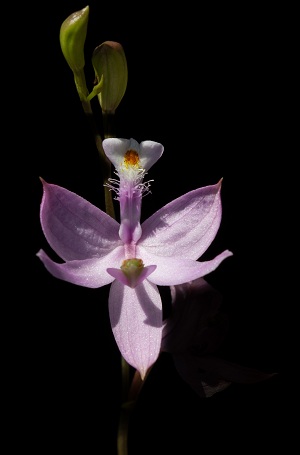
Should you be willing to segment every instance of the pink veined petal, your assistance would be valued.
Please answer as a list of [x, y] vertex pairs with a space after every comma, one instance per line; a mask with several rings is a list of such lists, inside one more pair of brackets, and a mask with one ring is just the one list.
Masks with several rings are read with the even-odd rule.
[[174, 200], [156, 212], [142, 223], [142, 235], [139, 241], [139, 244], [155, 255], [166, 256], [176, 256], [180, 251], [180, 256], [196, 260], [206, 251], [215, 237], [220, 225], [222, 211], [220, 194], [221, 184], [221, 180], [218, 184], [197, 189], [190, 192]]
[[233, 383], [248, 384], [255, 384], [270, 379], [276, 375], [276, 373], [266, 373], [256, 369], [242, 366], [214, 356], [198, 356], [191, 351], [186, 352], [173, 355], [173, 360], [176, 368], [182, 379], [186, 382], [201, 396], [210, 397], [216, 393], [225, 389]]
[[124, 285], [116, 280], [111, 285], [109, 297], [109, 312], [112, 329], [116, 342], [121, 353], [124, 358], [128, 363], [139, 371], [143, 380], [151, 365], [157, 360], [160, 351], [162, 332], [162, 301], [157, 287], [147, 280], [145, 280], [134, 289]]
[[210, 397], [219, 392], [223, 391], [231, 385], [231, 381], [210, 371], [211, 370], [206, 371], [203, 367], [202, 362], [203, 357], [198, 357], [188, 351], [186, 352], [173, 355], [174, 364], [180, 376], [200, 397]]
[[[231, 382], [245, 384], [252, 384], [256, 383], [275, 377], [278, 373], [267, 373], [259, 370], [255, 368], [248, 367], [231, 362], [224, 359], [212, 356], [206, 356], [198, 359], [198, 364], [200, 368], [204, 371], [215, 374], [215, 375]], [[194, 358], [194, 362], [196, 362], [196, 358]]]
[[[164, 320], [161, 350], [169, 352], [181, 352], [187, 349], [197, 342], [197, 352], [207, 352], [218, 346], [224, 339], [228, 326], [228, 320], [220, 311], [222, 300], [221, 294], [202, 278], [179, 285], [171, 286], [172, 310], [170, 317]], [[218, 322], [216, 325], [212, 323], [216, 318]]]
[[196, 261], [177, 256], [171, 257], [164, 257], [156, 256], [144, 248], [137, 246], [137, 257], [142, 259], [145, 265], [150, 264], [155, 264], [157, 267], [148, 278], [149, 281], [158, 285], [178, 285], [204, 276], [215, 270], [223, 260], [232, 255], [232, 251], [226, 250], [210, 261]]
[[120, 264], [124, 258], [124, 248], [121, 245], [102, 259], [96, 258], [70, 261], [60, 264], [52, 261], [46, 253], [42, 249], [36, 254], [49, 272], [56, 278], [78, 285], [90, 288], [96, 288], [101, 287], [112, 282], [114, 279], [107, 271], [108, 266], [116, 266]]
[[43, 195], [40, 212], [40, 217], [42, 229], [47, 240], [54, 251], [65, 261], [85, 259], [105, 256], [117, 246], [121, 244], [118, 233], [120, 226], [118, 222], [80, 196], [64, 188], [48, 183], [41, 179], [43, 184]]

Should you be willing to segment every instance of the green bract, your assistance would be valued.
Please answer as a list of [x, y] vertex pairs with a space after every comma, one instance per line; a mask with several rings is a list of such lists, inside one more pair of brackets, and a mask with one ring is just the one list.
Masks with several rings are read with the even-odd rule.
[[84, 51], [84, 46], [87, 33], [87, 28], [89, 13], [89, 6], [87, 6], [79, 11], [72, 13], [62, 24], [60, 30], [60, 43], [63, 54], [72, 71], [76, 73], [82, 70], [85, 64]]
[[99, 82], [103, 77], [103, 84], [100, 92], [98, 96], [102, 111], [106, 113], [114, 113], [121, 101], [125, 93], [128, 79], [128, 71], [126, 57], [122, 45], [117, 42], [111, 41], [106, 41], [94, 49], [92, 57], [92, 62], [96, 76]]

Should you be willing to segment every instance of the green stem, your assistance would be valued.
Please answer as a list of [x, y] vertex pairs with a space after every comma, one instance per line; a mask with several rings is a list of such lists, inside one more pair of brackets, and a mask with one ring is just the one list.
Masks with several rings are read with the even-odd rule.
[[128, 429], [130, 412], [130, 408], [126, 406], [129, 388], [130, 380], [130, 366], [121, 355], [121, 363], [122, 397], [122, 404], [120, 412], [118, 431], [117, 444], [118, 455], [128, 455]]
[[83, 70], [75, 74], [74, 75], [75, 83], [80, 100], [85, 114], [91, 127], [92, 132], [102, 165], [102, 175], [104, 186], [105, 199], [105, 203], [106, 213], [110, 215], [114, 219], [116, 218], [115, 213], [111, 191], [109, 189], [106, 185], [108, 183], [111, 176], [111, 164], [104, 152], [102, 144], [102, 138], [97, 128], [94, 117], [90, 102], [87, 97], [88, 97], [88, 92], [84, 72]]
[[129, 408], [122, 407], [120, 412], [119, 423], [118, 431], [117, 444], [117, 451], [118, 455], [128, 455], [128, 435], [129, 419], [131, 411]]
[[112, 112], [102, 111], [103, 123], [104, 133], [104, 137], [107, 138], [116, 137], [115, 126], [115, 112]]
[[151, 370], [151, 367], [148, 371], [143, 381], [141, 378], [140, 373], [136, 370], [133, 377], [130, 388], [129, 387], [129, 366], [122, 356], [122, 394], [123, 400], [120, 413], [118, 432], [117, 441], [117, 445], [118, 455], [128, 455], [128, 437], [130, 417], [135, 406], [139, 395]]
[[130, 382], [130, 366], [121, 355], [121, 365], [122, 385], [122, 403], [124, 403], [126, 402], [128, 398], [128, 394]]

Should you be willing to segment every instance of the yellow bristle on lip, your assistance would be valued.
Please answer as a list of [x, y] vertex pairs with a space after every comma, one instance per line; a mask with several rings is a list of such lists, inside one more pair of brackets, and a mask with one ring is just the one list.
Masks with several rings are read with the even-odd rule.
[[131, 166], [138, 167], [140, 162], [138, 153], [135, 150], [131, 149], [125, 153], [124, 160], [124, 165], [127, 167]]

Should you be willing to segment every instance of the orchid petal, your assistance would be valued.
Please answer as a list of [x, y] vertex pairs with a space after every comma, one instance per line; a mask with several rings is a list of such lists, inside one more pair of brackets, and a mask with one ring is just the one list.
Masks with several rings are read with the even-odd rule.
[[76, 194], [64, 188], [46, 182], [42, 179], [43, 187], [43, 196], [41, 205], [40, 216], [42, 227], [45, 237], [52, 248], [64, 261], [86, 259], [105, 256], [116, 247], [121, 244], [118, 233], [120, 227], [119, 223], [104, 212]]
[[198, 366], [202, 365], [201, 366], [202, 371], [204, 371], [215, 374], [217, 376], [231, 382], [243, 384], [252, 384], [260, 382], [271, 378], [277, 375], [277, 373], [267, 373], [259, 370], [255, 368], [248, 367], [231, 362], [224, 359], [212, 356], [205, 356], [200, 358], [199, 361]]
[[231, 381], [227, 380], [220, 376], [209, 371], [203, 370], [203, 366], [202, 363], [203, 357], [198, 357], [188, 352], [173, 355], [173, 359], [176, 370], [184, 381], [202, 398], [208, 398], [219, 392], [223, 391], [231, 385]]
[[156, 256], [140, 246], [137, 246], [137, 257], [143, 258], [144, 264], [155, 264], [157, 267], [149, 277], [148, 280], [157, 285], [176, 285], [191, 281], [204, 276], [215, 270], [225, 258], [232, 256], [232, 252], [227, 249], [210, 261], [196, 261], [177, 256], [171, 257], [164, 257]]
[[222, 295], [201, 277], [196, 280], [179, 285], [171, 286], [172, 311], [169, 317], [165, 319], [162, 338], [162, 350], [168, 352], [182, 352], [192, 346], [197, 346], [197, 353], [206, 354], [213, 352], [219, 347], [224, 340], [228, 330], [228, 317], [220, 311], [222, 300]]
[[134, 289], [130, 288], [115, 280], [111, 285], [109, 297], [109, 312], [112, 329], [116, 342], [121, 353], [124, 358], [128, 363], [139, 371], [143, 380], [147, 371], [153, 363], [157, 360], [160, 350], [162, 331], [162, 301], [157, 287], [145, 280]]
[[177, 286], [171, 286], [172, 308], [171, 314], [164, 322], [161, 347], [161, 352], [169, 352], [172, 356], [176, 368], [182, 379], [190, 385], [200, 397], [209, 397], [225, 389], [232, 383], [240, 383], [247, 384], [259, 382], [275, 375], [271, 373], [265, 373], [255, 369], [246, 367], [227, 361], [212, 354], [220, 348], [227, 332], [228, 326], [228, 317], [220, 311], [222, 300], [222, 295], [204, 280], [202, 278]]
[[205, 187], [194, 190], [174, 200], [159, 210], [142, 223], [142, 236], [138, 243], [154, 254], [164, 256], [175, 256], [179, 254], [184, 257], [197, 260], [207, 249], [215, 237], [220, 225], [222, 211], [220, 194], [221, 184], [221, 180], [218, 184]]
[[129, 150], [134, 150], [138, 153], [141, 165], [144, 170], [148, 171], [153, 164], [159, 159], [163, 152], [164, 148], [162, 144], [152, 141], [144, 141], [139, 144], [136, 140], [132, 139], [112, 138], [108, 138], [103, 140], [103, 148], [106, 155], [113, 164], [116, 169], [119, 170], [123, 163], [125, 154]]
[[119, 265], [124, 257], [123, 247], [119, 246], [114, 251], [110, 253], [102, 259], [96, 258], [81, 260], [68, 261], [68, 262], [60, 264], [52, 261], [42, 249], [36, 254], [43, 263], [48, 271], [55, 277], [68, 282], [78, 285], [90, 288], [96, 288], [101, 287], [112, 282], [114, 279], [107, 271], [108, 266], [115, 265], [115, 266]]
[[173, 355], [174, 364], [178, 372], [184, 381], [190, 385], [199, 396], [204, 397], [209, 397], [225, 389], [232, 383], [249, 384], [254, 384], [274, 377], [277, 373], [266, 373], [256, 369], [242, 366], [214, 356], [199, 356], [195, 355], [191, 352], [186, 352]]

